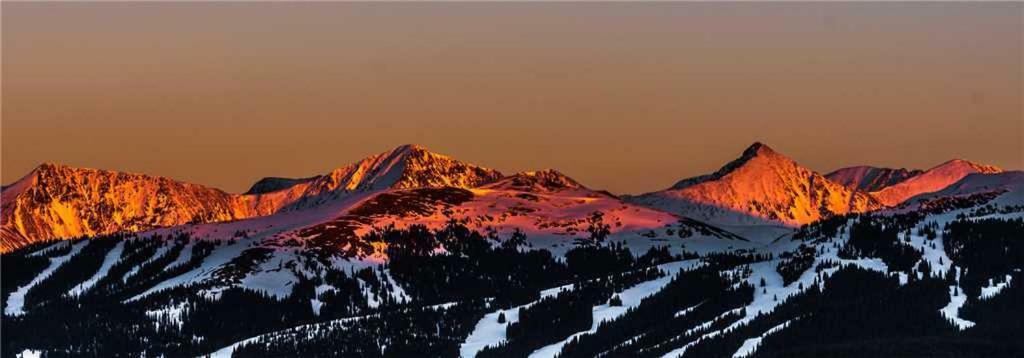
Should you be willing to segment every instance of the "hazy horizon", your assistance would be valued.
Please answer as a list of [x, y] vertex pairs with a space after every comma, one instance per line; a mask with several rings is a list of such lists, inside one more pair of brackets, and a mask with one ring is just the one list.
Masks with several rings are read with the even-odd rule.
[[1024, 139], [1021, 3], [597, 3], [593, 4], [519, 3], [4, 3], [2, 7], [2, 182], [9, 185], [43, 162], [158, 175], [240, 193], [262, 177], [309, 177], [407, 143], [507, 173], [554, 168], [593, 188], [622, 194], [661, 190], [684, 178], [712, 172], [758, 140], [821, 174], [857, 164], [924, 170], [954, 158], [1022, 170]]

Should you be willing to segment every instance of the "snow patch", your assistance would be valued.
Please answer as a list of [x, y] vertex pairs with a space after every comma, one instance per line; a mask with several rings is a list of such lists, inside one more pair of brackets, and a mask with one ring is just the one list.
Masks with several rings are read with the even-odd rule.
[[42, 357], [42, 355], [43, 351], [38, 350], [26, 349], [16, 355], [17, 358], [38, 358]]
[[175, 305], [169, 305], [156, 310], [147, 310], [145, 313], [146, 316], [156, 321], [159, 327], [160, 322], [166, 321], [180, 330], [184, 325], [183, 316], [186, 310], [187, 302], [182, 302]]
[[168, 245], [164, 244], [157, 249], [152, 256], [143, 262], [133, 267], [127, 272], [125, 274], [122, 279], [122, 282], [127, 282], [128, 279], [138, 273], [141, 268], [162, 257], [168, 252], [170, 248]]
[[703, 304], [703, 302], [702, 302], [695, 305], [679, 311], [674, 314], [674, 317], [677, 318], [682, 317], [690, 313]]
[[941, 314], [952, 322], [958, 329], [963, 330], [973, 327], [975, 323], [971, 321], [963, 319], [958, 316], [960, 308], [965, 304], [967, 297], [961, 289], [956, 285], [951, 285], [949, 288], [950, 302], [944, 307], [940, 311]]
[[76, 297], [82, 295], [94, 286], [98, 281], [104, 277], [106, 277], [111, 267], [119, 261], [124, 249], [125, 241], [120, 241], [115, 246], [105, 257], [98, 271], [91, 277], [87, 280], [73, 287], [68, 293], [68, 295]]
[[181, 251], [178, 257], [172, 262], [166, 266], [166, 269], [170, 269], [180, 265], [183, 265], [190, 261], [192, 256], [193, 250], [195, 243], [190, 241]]
[[26, 255], [28, 257], [36, 257], [46, 255], [51, 252], [55, 250], [62, 249], [71, 243], [69, 241], [60, 241], [50, 245], [46, 247]]
[[997, 295], [1004, 289], [1010, 285], [1013, 277], [1010, 275], [1006, 275], [1004, 281], [999, 283], [993, 283], [994, 279], [989, 279], [989, 283], [987, 286], [983, 287], [979, 298], [981, 300], [989, 299]]
[[745, 340], [742, 346], [734, 353], [733, 358], [740, 358], [747, 357], [755, 353], [761, 342], [765, 337], [778, 332], [788, 327], [791, 321], [789, 320], [768, 330], [758, 337], [752, 338]]

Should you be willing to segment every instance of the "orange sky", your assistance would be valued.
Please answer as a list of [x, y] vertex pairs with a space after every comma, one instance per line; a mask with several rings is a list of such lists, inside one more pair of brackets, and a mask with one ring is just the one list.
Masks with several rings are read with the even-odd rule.
[[161, 175], [240, 192], [262, 176], [310, 176], [406, 142], [507, 172], [555, 167], [589, 186], [626, 194], [662, 189], [682, 178], [715, 170], [754, 141], [761, 141], [822, 173], [844, 166], [863, 164], [926, 168], [956, 156], [1019, 170], [1022, 166], [1023, 3], [633, 3], [89, 3], [2, 3], [2, 181], [9, 184], [43, 161]]

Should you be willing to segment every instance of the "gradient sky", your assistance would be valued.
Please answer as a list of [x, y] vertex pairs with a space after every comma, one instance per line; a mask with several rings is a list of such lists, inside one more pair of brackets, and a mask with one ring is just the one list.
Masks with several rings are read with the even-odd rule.
[[1023, 4], [1019, 3], [441, 3], [2, 3], [2, 181], [9, 184], [43, 161], [161, 175], [240, 193], [262, 176], [312, 176], [404, 143], [419, 143], [434, 151], [507, 172], [555, 167], [591, 187], [630, 194], [661, 189], [680, 179], [715, 170], [757, 140], [820, 172], [859, 164], [925, 168], [956, 157], [1017, 169], [1022, 167]]

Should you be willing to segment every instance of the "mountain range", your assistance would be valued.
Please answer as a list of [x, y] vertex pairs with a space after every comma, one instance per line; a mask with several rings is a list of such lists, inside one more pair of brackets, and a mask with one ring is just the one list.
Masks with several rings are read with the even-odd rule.
[[414, 145], [404, 145], [387, 152], [371, 156], [323, 175], [302, 179], [270, 178], [260, 179], [245, 195], [229, 194], [217, 189], [147, 175], [80, 168], [48, 163], [43, 164], [4, 190], [0, 248], [7, 251], [25, 244], [47, 239], [98, 235], [124, 231], [135, 232], [182, 224], [228, 221], [270, 215], [278, 212], [313, 206], [361, 192], [389, 189], [448, 186], [466, 188], [492, 182], [502, 177], [500, 172], [463, 163]]
[[[230, 194], [214, 188], [139, 174], [73, 167], [49, 163], [42, 164], [17, 182], [4, 187], [0, 250], [7, 251], [38, 241], [125, 232], [138, 232], [176, 225], [240, 220], [318, 206], [356, 194], [398, 189], [451, 187], [464, 189], [515, 188], [530, 191], [540, 190], [552, 185], [576, 189], [584, 188], [579, 183], [555, 171], [517, 174], [507, 177], [498, 171], [456, 160], [415, 145], [404, 145], [320, 175], [306, 178], [263, 178], [244, 194]], [[916, 195], [938, 191], [973, 173], [1000, 173], [1000, 168], [955, 159], [925, 171], [861, 166], [841, 169], [824, 176], [802, 166], [764, 144], [754, 143], [735, 160], [713, 173], [682, 180], [665, 190], [634, 196], [623, 196], [625, 202], [720, 225], [776, 224], [798, 226], [836, 215], [865, 212], [897, 205]], [[502, 185], [488, 185], [505, 178]], [[530, 177], [529, 182], [516, 182]]]
[[404, 145], [318, 175], [300, 178], [263, 178], [242, 195], [159, 177], [46, 163], [3, 189], [0, 217], [4, 354], [219, 356], [580, 356], [933, 356], [1014, 356], [1024, 352], [1018, 333], [1024, 326], [1004, 312], [1019, 312], [1024, 264], [1024, 173], [957, 159], [924, 171], [856, 166], [821, 175], [761, 143], [754, 143], [713, 173], [680, 180], [664, 190], [637, 195], [617, 195], [589, 187], [554, 169], [507, 174], [432, 152], [418, 145]]

